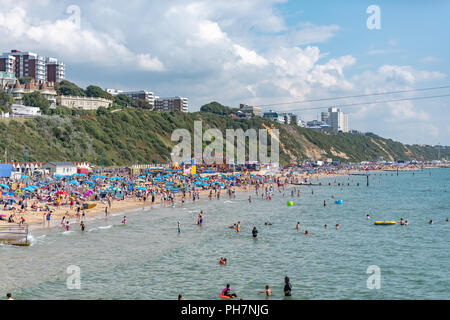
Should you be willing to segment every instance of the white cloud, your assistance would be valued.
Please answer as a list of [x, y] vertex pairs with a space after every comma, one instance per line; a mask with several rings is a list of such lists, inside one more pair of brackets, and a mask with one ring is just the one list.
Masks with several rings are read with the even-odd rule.
[[[242, 103], [260, 104], [366, 93], [384, 92], [414, 88], [423, 83], [445, 79], [446, 75], [440, 71], [422, 70], [408, 66], [386, 64], [375, 67], [361, 67], [353, 54], [336, 55], [333, 48], [321, 52], [322, 44], [341, 32], [341, 26], [334, 24], [321, 25], [303, 20], [292, 28], [277, 10], [276, 1], [255, 0], [197, 1], [178, 0], [154, 2], [137, 1], [80, 1], [82, 23], [80, 30], [67, 19], [66, 8], [73, 1], [42, 1], [1, 0], [4, 9], [0, 9], [0, 45], [5, 51], [14, 48], [46, 53], [62, 59], [68, 66], [68, 80], [102, 83], [104, 87], [153, 90], [157, 95], [183, 95], [190, 99], [191, 110], [196, 110], [203, 104], [213, 100], [232, 106]], [[350, 108], [350, 125], [380, 133], [392, 134], [395, 126], [405, 130], [402, 137], [412, 133], [431, 137], [431, 126], [437, 115], [426, 108], [424, 103], [404, 102]], [[371, 47], [369, 53], [388, 59], [383, 54], [403, 50], [396, 39], [391, 39], [381, 48]], [[317, 104], [277, 106], [280, 111], [317, 105]], [[304, 119], [316, 118], [317, 111], [298, 112]], [[87, 71], [73, 80], [71, 69]], [[437, 62], [433, 57], [424, 57], [423, 63]], [[417, 132], [404, 124], [417, 125]], [[355, 98], [337, 102], [353, 103]], [[307, 18], [308, 12], [302, 12], [302, 18]]]
[[254, 65], [259, 66], [266, 66], [269, 62], [264, 58], [256, 53], [255, 51], [247, 49], [239, 45], [235, 44], [233, 44], [233, 48], [236, 54], [241, 58], [240, 61], [241, 63]]
[[427, 56], [423, 58], [420, 61], [420, 62], [425, 63], [433, 63], [441, 61], [441, 59], [433, 56]]
[[132, 68], [138, 68], [147, 71], [160, 71], [164, 70], [164, 65], [157, 57], [153, 57], [149, 54], [139, 54], [135, 53], [106, 33], [81, 28], [70, 19], [58, 19], [55, 21], [49, 21], [45, 20], [35, 24], [31, 22], [31, 18], [27, 14], [24, 8], [16, 7], [8, 12], [0, 13], [0, 35], [3, 43], [25, 43], [35, 51], [42, 49], [57, 53], [64, 56], [68, 60], [75, 63], [90, 62], [106, 66], [115, 66], [118, 64], [125, 64]]

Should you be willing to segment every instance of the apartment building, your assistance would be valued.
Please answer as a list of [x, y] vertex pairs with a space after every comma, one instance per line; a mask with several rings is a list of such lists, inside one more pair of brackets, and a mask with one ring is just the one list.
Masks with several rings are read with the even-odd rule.
[[65, 64], [54, 58], [47, 58], [31, 52], [22, 52], [18, 50], [11, 50], [11, 53], [5, 53], [0, 56], [0, 72], [6, 72], [17, 78], [26, 77], [30, 77], [37, 82], [41, 81], [58, 82], [65, 79]]
[[240, 110], [243, 112], [252, 112], [254, 116], [257, 116], [262, 117], [262, 110], [260, 107], [252, 106], [245, 104], [240, 104]]
[[339, 108], [332, 107], [328, 109], [328, 112], [322, 112], [321, 116], [322, 120], [322, 122], [329, 124], [334, 131], [339, 132], [345, 132], [343, 133], [349, 132], [348, 121], [348, 115], [343, 113]]
[[162, 111], [167, 111], [178, 110], [187, 113], [188, 111], [188, 99], [184, 97], [175, 97], [159, 98], [159, 97], [155, 99], [155, 110]]
[[143, 90], [131, 91], [126, 91], [114, 89], [106, 89], [106, 92], [114, 96], [121, 94], [125, 95], [133, 99], [134, 100], [146, 100], [151, 106], [155, 106], [155, 96], [153, 92]]

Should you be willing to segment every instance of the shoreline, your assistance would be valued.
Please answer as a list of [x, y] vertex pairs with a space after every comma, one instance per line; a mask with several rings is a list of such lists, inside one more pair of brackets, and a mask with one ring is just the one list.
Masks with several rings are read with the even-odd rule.
[[[67, 207], [56, 208], [54, 212], [49, 227], [47, 221], [42, 218], [46, 215], [42, 213], [28, 211], [23, 215], [27, 220], [27, 225], [30, 232], [36, 231], [52, 230], [61, 227], [60, 223], [63, 216], [66, 216], [66, 221], [69, 221], [70, 229], [79, 228], [80, 221], [96, 221], [105, 218], [105, 207], [108, 206], [107, 202], [102, 201], [93, 202], [93, 201], [88, 202], [97, 204], [96, 208], [87, 209], [85, 219], [81, 217], [77, 218], [74, 210]], [[156, 210], [164, 208], [159, 194], [158, 194], [153, 205], [149, 199], [145, 202], [135, 197], [128, 198], [124, 200], [113, 200], [111, 206], [108, 210], [108, 217], [114, 215], [126, 215], [126, 213], [145, 209]], [[395, 173], [397, 168], [393, 169], [380, 169], [367, 171], [361, 170], [346, 170], [339, 173], [316, 173], [312, 174], [306, 173], [295, 174], [295, 176], [300, 182], [306, 178], [310, 183], [314, 180], [318, 181], [324, 178], [351, 177], [354, 173], [362, 176], [367, 174], [388, 172]], [[246, 185], [232, 188], [236, 191], [236, 195], [248, 192], [254, 192], [254, 185]], [[414, 171], [426, 169], [439, 169], [439, 167], [428, 166], [423, 168], [399, 168], [398, 171]], [[208, 198], [210, 189], [199, 190], [201, 200]], [[302, 184], [291, 184], [286, 182], [284, 186], [287, 188], [301, 186]], [[181, 194], [175, 196], [175, 201], [176, 207], [181, 201]], [[226, 198], [227, 194], [223, 188], [220, 195]], [[187, 195], [186, 204], [194, 203]], [[4, 221], [0, 221], [0, 225], [10, 225]], [[275, 176], [282, 177], [287, 178], [277, 173]], [[167, 207], [171, 206], [167, 201]], [[267, 184], [275, 183], [272, 181]], [[213, 194], [213, 199], [215, 198], [215, 194]], [[310, 184], [303, 184], [305, 186]]]

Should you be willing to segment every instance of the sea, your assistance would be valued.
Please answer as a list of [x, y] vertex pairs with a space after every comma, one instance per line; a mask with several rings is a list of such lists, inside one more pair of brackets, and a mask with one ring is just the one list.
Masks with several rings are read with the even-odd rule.
[[[15, 299], [129, 299], [176, 300], [179, 294], [190, 300], [216, 300], [226, 284], [230, 284], [232, 292], [246, 300], [371, 299], [450, 299], [450, 223], [445, 220], [450, 217], [450, 168], [393, 172], [370, 172], [368, 187], [366, 176], [347, 176], [313, 179], [313, 186], [292, 186], [281, 192], [275, 190], [272, 200], [263, 199], [254, 192], [237, 194], [233, 199], [223, 192], [219, 200], [204, 197], [194, 203], [190, 202], [182, 206], [138, 209], [86, 221], [86, 231], [81, 231], [75, 223], [68, 232], [58, 228], [31, 231], [31, 247], [0, 246], [0, 265], [1, 271], [0, 294], [11, 292]], [[392, 220], [398, 222], [402, 218], [408, 222], [408, 226], [395, 225], [381, 226], [373, 224], [379, 220]], [[285, 275], [289, 277], [292, 285], [292, 297], [285, 297], [283, 291]], [[203, 226], [197, 226], [197, 218], [201, 209], [205, 213]], [[273, 290], [272, 296], [268, 297], [261, 293], [267, 284]], [[240, 233], [229, 227], [238, 221], [242, 224]], [[219, 265], [220, 257], [227, 257], [228, 265]], [[257, 238], [252, 237], [252, 230], [255, 225], [259, 233]], [[177, 221], [181, 222], [181, 233], [177, 231]], [[124, 214], [127, 218], [127, 224], [121, 224]], [[296, 230], [296, 223], [300, 221], [300, 231]], [[294, 205], [288, 206], [287, 201], [292, 201]]]

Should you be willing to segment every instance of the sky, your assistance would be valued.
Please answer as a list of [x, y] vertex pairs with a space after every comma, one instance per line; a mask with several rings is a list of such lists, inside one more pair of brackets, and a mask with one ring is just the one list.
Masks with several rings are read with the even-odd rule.
[[[93, 84], [105, 88], [152, 91], [158, 96], [181, 96], [189, 98], [189, 111], [198, 111], [203, 104], [216, 101], [231, 107], [238, 107], [240, 103], [264, 105], [263, 110], [293, 111], [306, 121], [317, 119], [327, 107], [356, 103], [433, 95], [450, 94], [450, 88], [437, 90], [317, 102], [276, 105], [288, 102], [446, 86], [450, 84], [450, 44], [448, 40], [450, 1], [419, 1], [415, 0], [377, 1], [354, 0], [344, 1], [230, 0], [191, 0], [150, 1], [146, 0], [70, 0], [0, 0], [0, 52], [16, 49], [58, 58], [66, 63], [66, 79], [84, 87]], [[349, 128], [369, 132], [409, 144], [435, 144], [450, 145], [450, 97], [369, 104], [341, 108], [349, 117]], [[367, 22], [374, 15], [366, 10], [373, 4], [379, 7], [379, 29], [369, 29]], [[301, 110], [319, 107], [325, 109]]]

